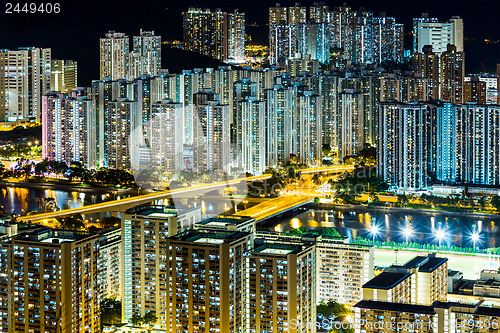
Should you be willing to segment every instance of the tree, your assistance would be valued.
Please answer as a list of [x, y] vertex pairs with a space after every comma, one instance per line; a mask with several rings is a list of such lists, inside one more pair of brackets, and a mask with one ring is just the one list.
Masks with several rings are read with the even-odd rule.
[[5, 209], [4, 206], [0, 206], [0, 217], [4, 217], [9, 216], [9, 215]]
[[496, 195], [494, 196], [493, 196], [490, 202], [493, 207], [498, 211], [500, 211], [500, 196]]
[[75, 215], [64, 217], [60, 219], [57, 220], [60, 224], [61, 228], [68, 229], [76, 230], [84, 228], [85, 226], [83, 222], [83, 218], [81, 214], [75, 214]]
[[328, 301], [326, 304], [323, 300], [317, 307], [317, 313], [323, 315], [324, 317], [331, 318], [344, 317], [350, 314], [350, 312], [348, 308], [344, 305], [340, 303], [333, 301]]
[[138, 326], [142, 324], [143, 320], [143, 319], [138, 312], [134, 312], [132, 316], [130, 317], [129, 322], [131, 324], [134, 326]]
[[151, 331], [153, 327], [153, 325], [157, 322], [158, 318], [157, 317], [154, 313], [150, 312], [147, 312], [142, 319], [142, 322], [147, 325], [149, 325], [149, 327], [148, 331]]
[[322, 152], [324, 157], [325, 155], [325, 157], [330, 155], [332, 151], [331, 147], [329, 146], [331, 145], [326, 144], [322, 144]]
[[117, 217], [111, 216], [110, 217], [106, 217], [102, 219], [100, 223], [101, 223], [102, 227], [105, 228], [113, 227], [118, 224], [118, 226], [121, 222], [121, 219]]
[[60, 210], [55, 199], [51, 197], [47, 198], [41, 198], [37, 197], [36, 199], [39, 208], [42, 213], [53, 212]]
[[100, 310], [101, 324], [116, 324], [121, 322], [121, 301], [113, 299], [105, 298], [101, 301]]
[[398, 206], [402, 207], [406, 207], [408, 205], [409, 201], [408, 197], [404, 194], [399, 194], [397, 197], [397, 202]]

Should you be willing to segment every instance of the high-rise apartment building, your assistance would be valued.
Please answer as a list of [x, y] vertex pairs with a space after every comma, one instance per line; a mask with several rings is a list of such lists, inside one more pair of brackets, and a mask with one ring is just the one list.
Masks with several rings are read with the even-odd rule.
[[142, 131], [138, 132], [136, 129], [142, 124], [142, 116], [137, 109], [137, 102], [129, 100], [125, 98], [118, 98], [116, 101], [108, 102], [107, 113], [105, 120], [106, 136], [106, 143], [105, 160], [109, 168], [131, 170], [133, 162], [134, 163], [139, 161], [130, 157], [139, 155], [133, 152], [140, 147], [141, 141]]
[[121, 271], [121, 259], [122, 255], [121, 240], [121, 228], [114, 228], [114, 229], [100, 234], [99, 236], [100, 250], [98, 263], [99, 271], [99, 279], [100, 295], [103, 300], [105, 298], [110, 299], [121, 299], [122, 295], [122, 284], [121, 280], [122, 276]]
[[327, 22], [321, 22], [319, 23], [315, 23], [299, 24], [297, 27], [297, 52], [306, 55], [310, 55], [311, 58], [321, 63], [328, 63], [330, 59], [330, 45], [331, 41], [330, 32]]
[[427, 91], [427, 97], [426, 95], [424, 101], [437, 100], [440, 98], [440, 57], [432, 51], [432, 46], [426, 45], [428, 46], [424, 46], [422, 52], [414, 53], [412, 57], [412, 64], [413, 72], [416, 73], [421, 74], [423, 78], [428, 78]]
[[403, 57], [404, 45], [403, 46], [404, 36], [403, 25], [396, 22], [395, 18], [391, 17], [386, 17], [384, 13], [379, 17], [375, 17], [373, 13], [361, 10], [359, 11], [354, 11], [349, 7], [338, 7], [330, 11], [328, 17], [328, 24], [332, 41], [332, 47], [338, 48], [346, 60], [356, 63], [379, 63], [386, 60], [401, 61]]
[[211, 90], [205, 90], [195, 95], [195, 102], [193, 120], [193, 140], [194, 162], [194, 169], [198, 172], [207, 172], [230, 173], [231, 158], [230, 131], [230, 118], [229, 105], [223, 105], [219, 102], [218, 94], [214, 94]]
[[440, 21], [436, 18], [429, 18], [425, 12], [422, 17], [413, 19], [413, 53], [421, 53], [424, 47], [428, 45], [432, 46], [432, 50], [439, 56], [444, 52], [446, 52], [448, 44], [455, 45], [458, 52], [464, 52], [463, 41], [463, 20], [459, 17], [453, 17], [447, 22]]
[[496, 105], [481, 105], [468, 104], [456, 106], [456, 128], [455, 132], [456, 136], [456, 167], [457, 181], [465, 183], [496, 185], [500, 184], [500, 135], [498, 131], [498, 125], [500, 121], [500, 106]]
[[72, 60], [51, 60], [51, 70], [50, 91], [56, 91], [65, 93], [77, 88], [77, 62]]
[[322, 128], [321, 119], [322, 105], [321, 96], [317, 95], [312, 91], [303, 91], [298, 97], [296, 114], [293, 120], [293, 127], [297, 129], [295, 142], [292, 141], [292, 146], [297, 153], [298, 161], [307, 165], [321, 165], [322, 159]]
[[338, 126], [338, 154], [341, 159], [347, 156], [356, 155], [363, 147], [365, 141], [364, 138], [364, 103], [363, 94], [359, 91], [352, 89], [346, 89], [341, 93], [339, 94], [337, 103], [338, 107], [338, 114], [339, 120], [337, 124]]
[[307, 23], [307, 8], [298, 6], [294, 7], [282, 7], [278, 5], [269, 9], [269, 58], [271, 64], [285, 64], [286, 59], [293, 57], [298, 50], [297, 45], [298, 40], [297, 33], [297, 29], [298, 25]]
[[442, 101], [457, 104], [463, 103], [465, 66], [464, 52], [459, 50], [453, 45], [448, 45], [447, 51], [441, 53], [440, 71], [441, 81], [441, 93], [440, 98]]
[[126, 90], [127, 83], [123, 80], [113, 81], [110, 79], [106, 79], [101, 81], [93, 81], [91, 88], [91, 97], [95, 103], [95, 126], [96, 138], [95, 142], [96, 158], [96, 165], [99, 167], [103, 167], [107, 165], [107, 155], [106, 151], [107, 147], [107, 120], [109, 102], [115, 101], [119, 98], [127, 97]]
[[227, 30], [228, 34], [228, 51], [227, 60], [230, 62], [240, 63], [245, 61], [245, 13], [239, 13], [237, 9], [232, 13], [228, 13], [228, 26]]
[[435, 117], [431, 117], [435, 122], [436, 126], [431, 125], [431, 130], [435, 132], [435, 134], [431, 139], [432, 144], [431, 147], [435, 154], [431, 153], [432, 172], [435, 174], [438, 180], [446, 182], [455, 182], [457, 179], [457, 141], [457, 118], [456, 107], [450, 103], [438, 103], [436, 108]]
[[[179, 234], [168, 239], [166, 246], [169, 271], [165, 283], [165, 315], [160, 315], [160, 321], [165, 320], [161, 324], [168, 332], [246, 332], [247, 321], [246, 314], [247, 302], [245, 296], [247, 292], [246, 287], [247, 272], [245, 263], [250, 241], [250, 234], [245, 232], [195, 229]], [[162, 299], [163, 294], [156, 299]]]
[[464, 82], [463, 93], [463, 102], [465, 103], [470, 102], [474, 102], [478, 104], [487, 104], [487, 91], [486, 86], [487, 86], [486, 82], [481, 81], [479, 77], [475, 76], [468, 81]]
[[[379, 331], [393, 331], [397, 330], [425, 332], [447, 332], [451, 327], [458, 328], [465, 324], [463, 319], [479, 320], [485, 309], [478, 308], [478, 304], [474, 306], [462, 304], [447, 303], [448, 285], [448, 275], [447, 258], [437, 257], [434, 253], [427, 256], [417, 256], [403, 265], [393, 265], [388, 269], [366, 283], [363, 287], [363, 300], [355, 305], [356, 332]], [[463, 328], [470, 332], [479, 332], [473, 324]], [[498, 311], [488, 313], [492, 315], [500, 315]], [[487, 320], [493, 320], [490, 316]]]
[[100, 38], [100, 79], [110, 78], [113, 80], [123, 79], [127, 78], [129, 69], [128, 64], [129, 60], [130, 46], [129, 36], [118, 32], [111, 31], [105, 34], [105, 38]]
[[293, 111], [297, 102], [297, 91], [294, 89], [286, 89], [281, 85], [275, 85], [271, 89], [264, 90], [264, 98], [266, 105], [267, 118], [266, 137], [266, 164], [270, 167], [275, 167], [283, 165], [289, 161], [292, 151], [292, 145], [294, 133], [296, 134], [297, 129], [293, 124]]
[[303, 54], [298, 53], [292, 58], [287, 58], [287, 72], [292, 76], [298, 76], [304, 73], [313, 74], [318, 73], [320, 68], [319, 63], [320, 61], [315, 58], [311, 58], [311, 54]]
[[493, 185], [500, 184], [499, 135], [497, 130], [500, 117], [500, 107], [496, 105], [478, 105], [474, 103], [458, 105], [436, 101], [424, 103], [407, 103], [383, 102], [380, 106], [378, 134], [379, 133], [378, 151], [379, 175], [389, 183], [403, 190], [410, 188], [426, 188], [427, 179], [434, 178], [442, 182]]
[[498, 101], [495, 103], [500, 105], [500, 92], [499, 94], [500, 88], [500, 64], [497, 64], [496, 68], [497, 80], [497, 100]]
[[25, 234], [20, 234], [0, 241], [0, 266], [3, 272], [0, 281], [1, 294], [0, 299], [0, 330], [4, 332], [46, 332], [55, 333], [96, 332], [100, 330], [99, 309], [100, 295], [98, 270], [99, 248], [99, 235], [90, 235], [68, 230], [56, 230], [48, 228], [40, 228]]
[[278, 241], [258, 243], [256, 239], [255, 247], [251, 250], [247, 260], [248, 269], [247, 284], [248, 291], [246, 308], [248, 317], [246, 331], [256, 333], [286, 331], [291, 332], [316, 332], [316, 326], [309, 323], [316, 323], [316, 247], [314, 243], [291, 243], [284, 241]]
[[352, 305], [363, 299], [363, 285], [373, 277], [374, 257], [374, 248], [370, 246], [349, 243], [348, 238], [335, 238], [326, 236], [310, 235], [298, 236], [263, 233], [257, 232], [254, 237], [264, 239], [267, 243], [278, 242], [283, 242], [303, 244], [305, 242], [311, 242], [316, 244], [316, 300], [318, 303], [322, 301], [327, 302], [332, 300], [340, 303]]
[[427, 187], [428, 172], [430, 168], [429, 155], [430, 149], [428, 141], [430, 136], [429, 118], [431, 106], [419, 103], [382, 102], [379, 107], [378, 124], [378, 169], [379, 177], [403, 190], [417, 190]]
[[133, 38], [132, 51], [130, 55], [131, 58], [130, 63], [130, 69], [129, 78], [132, 79], [139, 77], [142, 75], [156, 76], [160, 75], [161, 67], [161, 37], [154, 34], [154, 31], [143, 31], [141, 28], [139, 36], [134, 36]]
[[182, 104], [172, 102], [172, 100], [164, 100], [153, 104], [152, 111], [151, 127], [152, 127], [150, 146], [152, 151], [152, 167], [166, 177], [170, 177], [178, 173], [185, 168], [184, 161], [184, 114]]
[[222, 61], [228, 60], [238, 62], [244, 60], [245, 44], [245, 17], [244, 13], [240, 13], [236, 10], [232, 13], [223, 12], [219, 9], [213, 12], [208, 9], [190, 8], [188, 11], [183, 13], [183, 25], [184, 49], [203, 54]]
[[448, 292], [447, 285], [448, 272], [447, 263], [448, 258], [437, 257], [434, 253], [427, 256], [417, 256], [401, 266], [393, 265], [388, 270], [381, 273], [363, 285], [363, 299], [375, 301], [423, 305], [429, 306], [436, 302], [441, 302], [446, 301]]
[[[136, 311], [142, 316], [149, 312], [154, 313], [158, 318], [158, 326], [165, 328], [165, 319], [170, 308], [168, 298], [169, 281], [167, 275], [170, 268], [171, 259], [168, 255], [168, 237], [188, 229], [201, 220], [201, 208], [196, 208], [188, 210], [177, 209], [169, 206], [153, 206], [145, 205], [132, 208], [126, 211], [122, 215], [121, 242], [121, 282], [122, 316], [126, 322]], [[185, 256], [185, 260], [191, 257]]]
[[40, 123], [41, 119], [41, 109], [42, 95], [48, 93], [51, 87], [51, 48], [40, 48], [30, 47], [28, 48], [21, 48], [14, 50], [0, 50], [0, 119], [7, 121], [15, 121], [25, 119], [29, 119], [34, 122]]
[[73, 162], [80, 162], [84, 165], [90, 168], [95, 167], [96, 161], [95, 102], [91, 99], [87, 98], [82, 90], [75, 90], [68, 94], [54, 93], [42, 97], [42, 158], [52, 161], [64, 162], [69, 165]]
[[266, 169], [266, 132], [269, 118], [268, 120], [266, 117], [265, 103], [253, 97], [246, 98], [246, 100], [239, 102], [239, 109], [241, 113], [241, 128], [237, 131], [241, 133], [241, 164], [243, 172], [248, 172], [252, 174], [263, 174]]
[[[357, 60], [363, 64], [365, 62], [380, 63], [386, 60], [400, 62], [403, 60], [404, 46], [404, 27], [402, 23], [397, 23], [395, 17], [386, 17], [385, 15], [381, 17], [374, 17], [372, 25], [373, 32], [373, 43], [374, 51], [371, 59], [369, 58]], [[369, 51], [370, 44], [368, 44], [364, 47], [357, 48], [359, 51], [364, 52]], [[369, 22], [363, 24], [364, 30], [369, 30], [370, 24]]]

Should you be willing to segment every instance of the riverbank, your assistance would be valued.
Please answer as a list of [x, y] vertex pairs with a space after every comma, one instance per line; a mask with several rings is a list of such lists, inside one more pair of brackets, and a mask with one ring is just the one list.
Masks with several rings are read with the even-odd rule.
[[[88, 193], [101, 193], [99, 194], [114, 193], [121, 195], [131, 193], [138, 194], [138, 188], [118, 188], [109, 186], [105, 186], [94, 184], [91, 185], [87, 184], [67, 183], [49, 182], [28, 182], [6, 181], [0, 181], [0, 188], [14, 187], [23, 188], [44, 189], [57, 190], [70, 191], [74, 191]], [[145, 194], [150, 192], [139, 188], [139, 194]]]
[[472, 218], [480, 218], [495, 217], [499, 218], [500, 214], [492, 214], [476, 212], [458, 212], [442, 210], [435, 210], [415, 208], [387, 207], [374, 206], [358, 205], [335, 204], [325, 203], [312, 203], [308, 205], [311, 209], [326, 210], [355, 210], [367, 212], [371, 212], [375, 211], [378, 212], [391, 213], [395, 212], [411, 214], [417, 212], [428, 215], [447, 214], [454, 216], [458, 216]]

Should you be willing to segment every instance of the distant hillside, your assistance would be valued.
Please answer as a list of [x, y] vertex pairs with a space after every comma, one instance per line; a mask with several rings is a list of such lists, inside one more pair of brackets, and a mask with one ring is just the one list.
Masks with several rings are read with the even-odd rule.
[[180, 73], [184, 70], [187, 70], [197, 68], [217, 68], [226, 65], [222, 62], [217, 60], [210, 57], [193, 52], [172, 48], [168, 46], [162, 46], [162, 69], [168, 69], [170, 73]]

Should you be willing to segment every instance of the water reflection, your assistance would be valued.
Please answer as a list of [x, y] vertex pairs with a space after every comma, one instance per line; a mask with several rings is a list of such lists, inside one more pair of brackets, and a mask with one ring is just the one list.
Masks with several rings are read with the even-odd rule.
[[62, 190], [56, 190], [41, 188], [27, 188], [6, 186], [0, 189], [0, 205], [10, 214], [23, 215], [31, 211], [39, 211], [44, 207], [42, 206], [43, 199], [52, 198], [56, 201], [57, 208], [62, 209], [77, 208], [86, 205], [103, 202], [109, 200], [109, 197], [102, 193], [82, 192]]
[[[328, 227], [335, 228], [341, 235], [354, 239], [360, 236], [369, 239], [373, 239], [381, 241], [412, 242], [423, 244], [430, 244], [466, 247], [474, 247], [483, 248], [500, 246], [500, 234], [498, 227], [500, 220], [500, 216], [478, 217], [467, 215], [459, 215], [444, 212], [440, 213], [416, 212], [409, 214], [395, 211], [388, 213], [382, 211], [330, 210], [307, 210], [292, 218], [278, 220], [272, 225], [279, 225], [280, 230], [285, 231], [302, 227], [308, 229], [312, 229]], [[373, 236], [373, 225], [377, 230], [377, 235]]]

